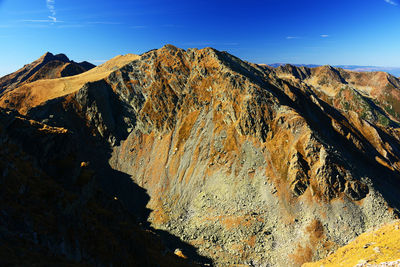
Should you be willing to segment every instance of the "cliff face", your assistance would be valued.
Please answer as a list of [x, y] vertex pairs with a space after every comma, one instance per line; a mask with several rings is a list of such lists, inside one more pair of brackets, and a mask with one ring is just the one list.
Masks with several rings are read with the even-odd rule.
[[[385, 109], [386, 99], [396, 99], [399, 84], [397, 78], [386, 76], [372, 84], [369, 77], [328, 67], [313, 69], [285, 66], [274, 69], [245, 62], [227, 53], [208, 48], [183, 50], [169, 45], [142, 55], [115, 59], [100, 72], [101, 66], [81, 75], [63, 80], [51, 80], [51, 86], [44, 86], [48, 81], [30, 83], [0, 95], [0, 105], [18, 110], [34, 120], [56, 127], [61, 127], [77, 133], [83, 133], [103, 143], [109, 154], [105, 158], [113, 170], [129, 175], [136, 184], [145, 189], [150, 197], [146, 207], [152, 211], [148, 215], [141, 213], [154, 227], [179, 237], [183, 241], [198, 249], [199, 254], [209, 257], [218, 265], [249, 263], [255, 266], [297, 266], [307, 261], [319, 259], [368, 229], [397, 217], [398, 209], [400, 146], [397, 115]], [[121, 184], [111, 175], [101, 179], [102, 189], [116, 195], [128, 209], [135, 210], [132, 191], [121, 189]], [[102, 156], [105, 151], [88, 149], [87, 155]], [[66, 90], [59, 90], [59, 83], [68, 83]], [[41, 93], [41, 88], [47, 88], [46, 94]]]

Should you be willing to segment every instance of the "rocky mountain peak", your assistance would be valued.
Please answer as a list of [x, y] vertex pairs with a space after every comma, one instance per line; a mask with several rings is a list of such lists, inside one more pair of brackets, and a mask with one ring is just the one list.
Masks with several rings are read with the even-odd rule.
[[64, 54], [58, 54], [54, 56], [57, 60], [59, 60], [63, 62], [70, 62], [69, 58]]
[[74, 61], [70, 61], [66, 55], [62, 54], [53, 55], [52, 53], [47, 52], [39, 58], [33, 62], [22, 67], [22, 68], [15, 72], [0, 78], [0, 92], [5, 91], [8, 89], [13, 89], [19, 86], [38, 80], [45, 79], [49, 79], [72, 76], [78, 74], [82, 73], [95, 67], [94, 65], [87, 62], [79, 63], [75, 63]]
[[181, 49], [171, 44], [167, 44], [163, 46], [160, 50], [164, 50], [163, 49], [174, 51], [181, 50]]
[[61, 53], [59, 54], [54, 55], [54, 54], [50, 52], [47, 52], [41, 56], [37, 61], [44, 63], [46, 63], [53, 60], [58, 60], [62, 62], [70, 62], [69, 58], [64, 54]]
[[47, 52], [43, 54], [39, 59], [44, 60], [54, 58], [54, 56], [51, 52]]

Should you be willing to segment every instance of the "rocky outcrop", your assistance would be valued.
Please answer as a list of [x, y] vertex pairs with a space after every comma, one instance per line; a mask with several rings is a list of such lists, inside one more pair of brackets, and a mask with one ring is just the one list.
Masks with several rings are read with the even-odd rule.
[[[28, 117], [55, 127], [62, 127], [78, 134], [86, 134], [88, 140], [96, 140], [102, 144], [103, 150], [86, 150], [86, 154], [106, 155], [103, 160], [115, 171], [127, 175], [148, 193], [150, 214], [140, 213], [155, 228], [179, 237], [184, 242], [198, 249], [198, 253], [212, 259], [215, 265], [250, 264], [254, 266], [298, 266], [307, 261], [320, 259], [368, 229], [397, 217], [400, 202], [397, 197], [400, 183], [400, 141], [396, 124], [396, 118], [381, 110], [371, 97], [350, 86], [351, 82], [342, 71], [329, 67], [322, 67], [318, 70], [289, 66], [273, 69], [245, 62], [227, 53], [210, 48], [184, 50], [168, 45], [160, 49], [147, 52], [113, 69], [110, 62], [107, 68], [113, 70], [97, 79], [91, 80], [87, 76], [82, 86], [73, 87], [73, 82], [67, 90], [57, 92], [57, 98], [41, 97], [39, 102], [27, 97], [24, 103], [10, 95], [0, 97], [3, 106], [9, 104], [26, 113]], [[128, 210], [135, 211], [134, 194], [114, 181], [112, 174], [100, 180], [103, 190], [116, 193]], [[391, 123], [383, 124], [357, 114], [360, 102], [373, 111], [371, 117], [379, 114]], [[360, 101], [353, 105], [343, 104], [348, 100], [346, 90], [361, 94]], [[33, 82], [30, 87], [16, 88], [22, 98], [33, 90], [37, 96], [40, 90]], [[50, 94], [55, 87], [47, 87]], [[339, 85], [348, 86], [341, 91]]]
[[298, 196], [302, 195], [305, 192], [309, 185], [309, 179], [308, 175], [309, 167], [307, 163], [302, 157], [302, 155], [298, 152], [296, 152], [292, 157], [289, 163], [288, 174], [288, 178], [290, 182], [290, 187], [293, 192], [294, 193]]

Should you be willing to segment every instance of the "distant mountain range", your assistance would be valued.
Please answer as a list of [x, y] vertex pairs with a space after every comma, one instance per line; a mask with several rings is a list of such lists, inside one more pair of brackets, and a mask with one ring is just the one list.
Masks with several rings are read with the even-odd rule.
[[64, 54], [59, 54], [53, 55], [52, 53], [46, 52], [45, 54], [35, 61], [22, 67], [22, 68], [15, 72], [0, 78], [0, 92], [2, 92], [4, 88], [13, 88], [42, 79], [51, 79], [72, 76], [85, 72], [95, 67], [96, 66], [86, 61], [78, 63], [71, 60]]
[[[355, 71], [360, 72], [370, 72], [379, 71], [386, 72], [399, 78], [400, 74], [400, 67], [390, 67], [370, 66], [350, 65], [335, 65], [332, 67], [341, 68], [347, 70]], [[323, 65], [309, 64], [290, 64], [299, 67], [305, 66], [304, 67], [312, 68], [321, 66]], [[286, 63], [274, 63], [272, 64], [266, 64], [268, 65], [275, 68], [284, 65], [286, 65]]]

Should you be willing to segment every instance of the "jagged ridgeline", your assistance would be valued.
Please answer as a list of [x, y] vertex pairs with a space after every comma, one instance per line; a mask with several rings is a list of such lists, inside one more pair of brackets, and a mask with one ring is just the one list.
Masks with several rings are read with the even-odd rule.
[[[298, 67], [287, 65], [276, 68], [248, 63], [227, 53], [210, 48], [184, 50], [169, 45], [140, 55], [119, 56], [91, 70], [69, 77], [41, 80], [4, 88], [0, 98], [0, 106], [18, 111], [29, 119], [50, 127], [61, 128], [78, 136], [77, 159], [95, 166], [95, 180], [105, 193], [114, 197], [141, 222], [148, 221], [171, 251], [178, 247], [197, 263], [212, 261], [214, 265], [251, 264], [258, 266], [298, 266], [305, 262], [320, 259], [369, 229], [398, 217], [400, 185], [400, 139], [399, 130], [400, 108], [400, 80], [385, 73], [357, 73], [327, 66], [314, 68]], [[145, 190], [145, 197], [128, 188], [130, 183]]]
[[62, 54], [53, 55], [52, 53], [47, 52], [41, 57], [37, 60], [31, 63], [26, 65], [19, 70], [13, 73], [0, 78], [0, 93], [6, 88], [16, 88], [22, 84], [31, 82], [42, 79], [50, 79], [71, 76], [79, 74], [91, 69], [95, 67], [95, 65], [85, 61], [78, 63], [70, 60], [66, 55]]

